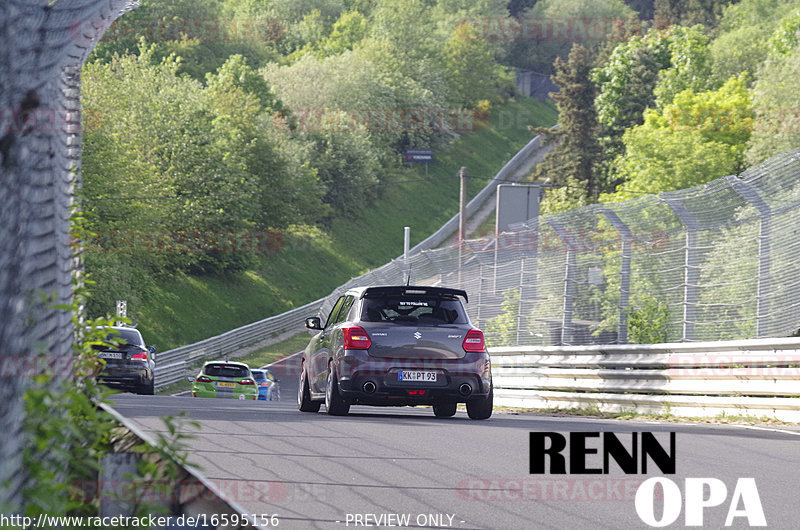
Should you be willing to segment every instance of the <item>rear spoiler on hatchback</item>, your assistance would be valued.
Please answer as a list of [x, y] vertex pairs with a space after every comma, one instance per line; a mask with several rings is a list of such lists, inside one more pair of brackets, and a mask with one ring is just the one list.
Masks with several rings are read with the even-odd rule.
[[361, 298], [369, 297], [415, 295], [442, 297], [453, 297], [457, 296], [462, 297], [468, 304], [468, 296], [465, 290], [441, 287], [419, 286], [380, 286], [378, 287], [367, 287], [361, 294]]

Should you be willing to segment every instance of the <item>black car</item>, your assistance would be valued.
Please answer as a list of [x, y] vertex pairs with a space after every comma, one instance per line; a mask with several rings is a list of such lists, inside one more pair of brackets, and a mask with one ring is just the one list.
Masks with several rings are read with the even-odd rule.
[[[115, 331], [111, 333], [107, 337], [108, 345], [93, 347], [99, 351], [98, 356], [105, 361], [105, 366], [98, 378], [102, 383], [108, 386], [132, 391], [139, 394], [154, 395], [154, 358], [155, 350], [154, 346], [147, 347], [140, 332], [136, 328], [121, 326], [114, 326], [110, 328]], [[110, 345], [114, 342], [120, 343], [115, 346]]]
[[486, 350], [483, 333], [472, 325], [461, 302], [467, 300], [467, 293], [462, 290], [438, 287], [403, 286], [382, 286], [353, 289], [341, 296], [332, 309], [324, 327], [318, 317], [307, 318], [306, 327], [320, 331], [311, 340], [303, 354], [298, 389], [298, 409], [305, 412], [317, 412], [324, 401], [328, 414], [346, 415], [351, 405], [394, 406], [430, 405], [437, 417], [454, 416], [458, 403], [465, 403], [470, 419], [485, 419], [491, 417], [493, 404], [490, 358]]

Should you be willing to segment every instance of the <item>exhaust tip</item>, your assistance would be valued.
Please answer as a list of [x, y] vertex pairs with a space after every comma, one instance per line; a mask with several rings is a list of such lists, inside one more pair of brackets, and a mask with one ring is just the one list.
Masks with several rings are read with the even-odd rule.
[[374, 393], [376, 390], [376, 385], [373, 381], [368, 381], [363, 384], [363, 388], [362, 386], [364, 392], [370, 394]]
[[472, 389], [471, 385], [467, 383], [464, 383], [460, 385], [459, 389], [459, 393], [463, 396], [467, 396], [471, 394], [472, 393]]

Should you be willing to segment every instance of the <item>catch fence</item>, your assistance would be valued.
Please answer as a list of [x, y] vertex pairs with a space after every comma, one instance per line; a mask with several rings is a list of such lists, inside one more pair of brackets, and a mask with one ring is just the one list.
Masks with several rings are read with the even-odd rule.
[[[796, 259], [800, 250], [800, 149], [785, 152], [736, 176], [723, 177], [693, 188], [640, 197], [625, 202], [598, 204], [529, 220], [500, 235], [466, 241], [462, 244], [417, 252], [404, 261], [402, 257], [338, 287], [319, 307], [324, 319], [340, 294], [353, 286], [405, 283], [409, 273], [413, 284], [465, 288], [471, 297], [467, 309], [474, 323], [485, 331], [492, 346], [622, 344], [641, 340], [645, 332], [657, 342], [710, 341], [792, 336], [800, 326], [800, 267]], [[628, 323], [633, 310], [637, 325], [631, 337]]]

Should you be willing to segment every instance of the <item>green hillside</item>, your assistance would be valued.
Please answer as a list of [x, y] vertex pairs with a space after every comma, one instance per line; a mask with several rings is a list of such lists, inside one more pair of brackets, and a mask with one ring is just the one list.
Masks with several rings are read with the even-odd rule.
[[148, 341], [156, 344], [160, 351], [218, 334], [239, 326], [277, 314], [320, 298], [351, 278], [383, 264], [402, 253], [403, 226], [411, 226], [412, 246], [437, 229], [458, 211], [458, 170], [462, 166], [469, 168], [468, 195], [473, 197], [509, 159], [532, 138], [526, 125], [549, 126], [555, 124], [557, 113], [552, 105], [526, 98], [519, 98], [494, 109], [488, 128], [467, 134], [435, 152], [435, 163], [429, 166], [426, 178], [424, 166], [413, 167], [393, 176], [394, 181], [380, 186], [378, 199], [357, 217], [333, 220], [327, 229], [304, 225], [294, 226], [285, 233], [283, 245], [279, 251], [258, 256], [257, 265], [241, 272], [216, 275], [177, 274], [164, 279], [155, 279], [142, 295], [140, 307], [129, 306], [129, 315], [136, 321]]

